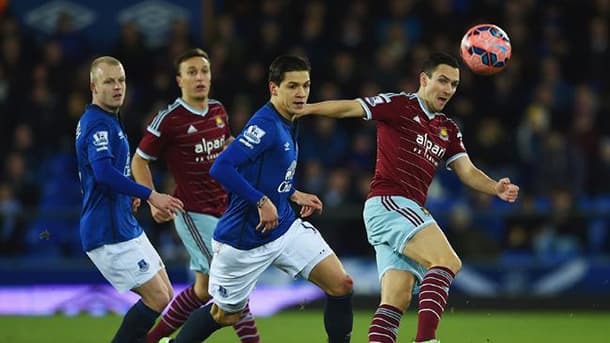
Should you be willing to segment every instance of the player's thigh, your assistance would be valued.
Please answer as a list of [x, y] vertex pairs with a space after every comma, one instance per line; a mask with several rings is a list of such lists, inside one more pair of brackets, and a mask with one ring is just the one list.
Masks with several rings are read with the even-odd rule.
[[149, 307], [161, 313], [163, 310], [171, 300], [173, 296], [173, 290], [171, 286], [167, 281], [168, 279], [165, 269], [161, 269], [155, 276], [140, 286], [133, 289], [133, 291], [137, 293], [142, 297], [142, 301]]
[[309, 280], [321, 288], [326, 293], [333, 296], [341, 296], [351, 293], [353, 286], [353, 281], [344, 268], [342, 264], [336, 255], [334, 254], [328, 256], [318, 263], [309, 274]]
[[368, 199], [365, 203], [363, 214], [364, 222], [369, 243], [374, 246], [381, 245], [389, 246], [394, 251], [399, 254], [403, 252], [405, 246], [413, 236], [425, 227], [436, 222], [430, 213], [413, 201], [404, 197], [396, 196], [377, 196]]
[[215, 241], [212, 242], [214, 254], [210, 268], [208, 293], [214, 298], [214, 303], [225, 312], [230, 313], [238, 312], [244, 309], [251, 293], [263, 271], [271, 265], [272, 261], [276, 259], [281, 249], [278, 240], [277, 240], [256, 248], [248, 250], [239, 250], [229, 245]]
[[328, 257], [335, 254], [321, 235], [319, 231], [310, 223], [297, 218], [288, 230], [282, 237], [282, 250], [279, 256], [273, 263], [274, 266], [290, 275], [294, 278], [301, 277], [308, 280], [311, 272], [319, 263]]
[[384, 273], [381, 279], [381, 303], [391, 305], [404, 311], [407, 309], [411, 300], [413, 288], [416, 280], [414, 274], [408, 271], [395, 269], [390, 269]]
[[379, 244], [372, 247], [375, 248], [377, 268], [380, 282], [383, 283], [383, 280], [388, 272], [395, 270], [404, 272], [414, 276], [415, 287], [401, 289], [404, 292], [411, 292], [411, 290], [417, 291], [417, 285], [422, 281], [427, 269], [423, 266], [412, 259], [395, 250], [387, 244]]
[[436, 265], [448, 267], [455, 273], [461, 269], [461, 261], [447, 239], [445, 235], [436, 223], [432, 223], [418, 232], [408, 241], [403, 250], [404, 255], [416, 261], [427, 269]]
[[164, 265], [160, 257], [144, 233], [133, 239], [123, 242], [101, 246], [86, 253], [105, 278], [120, 292], [125, 292], [140, 287], [157, 275], [160, 270], [164, 269]]
[[218, 222], [218, 218], [210, 215], [192, 212], [187, 212], [183, 213], [178, 213], [174, 221], [175, 228], [185, 247], [190, 257], [190, 269], [196, 271], [205, 273], [209, 273], [209, 266], [213, 254], [211, 244], [213, 232]]

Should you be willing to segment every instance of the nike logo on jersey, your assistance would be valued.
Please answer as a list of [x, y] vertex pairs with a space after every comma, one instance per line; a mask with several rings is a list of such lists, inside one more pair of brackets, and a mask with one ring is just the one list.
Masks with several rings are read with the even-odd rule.
[[188, 129], [187, 130], [187, 134], [191, 134], [196, 132], [198, 131], [193, 125], [189, 125]]

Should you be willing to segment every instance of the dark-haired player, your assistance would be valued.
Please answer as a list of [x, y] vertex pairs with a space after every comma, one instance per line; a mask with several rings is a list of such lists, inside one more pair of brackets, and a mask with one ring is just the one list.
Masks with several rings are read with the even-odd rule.
[[319, 286], [326, 294], [324, 317], [325, 329], [330, 343], [349, 342], [352, 328], [352, 280], [337, 257], [313, 225], [297, 217], [290, 205], [291, 201], [301, 206], [300, 214], [303, 218], [322, 210], [323, 205], [317, 196], [297, 191], [293, 185], [298, 156], [297, 130], [293, 121], [295, 114], [304, 107], [310, 91], [310, 67], [308, 62], [296, 56], [280, 56], [274, 60], [269, 69], [269, 88], [271, 95], [270, 101], [255, 113], [235, 140], [218, 158], [209, 173], [229, 190], [230, 201], [228, 209], [221, 218], [214, 233], [214, 257], [211, 264], [209, 292], [215, 297], [212, 303], [194, 312], [176, 338], [175, 343], [192, 342], [201, 342], [223, 326], [232, 325], [238, 320], [259, 277], [271, 264], [294, 277], [301, 277]]
[[[211, 296], [208, 292], [209, 268], [211, 256], [211, 238], [219, 218], [227, 207], [227, 195], [220, 185], [209, 175], [209, 170], [217, 157], [233, 139], [230, 132], [226, 110], [220, 102], [209, 98], [212, 77], [209, 57], [206, 52], [200, 49], [190, 49], [177, 58], [175, 65], [177, 83], [181, 91], [181, 96], [166, 109], [161, 111], [152, 119], [132, 161], [132, 169], [136, 181], [154, 189], [149, 163], [160, 158], [164, 160], [176, 183], [175, 195], [184, 201], [185, 212], [177, 214], [175, 218], [167, 216], [151, 206], [152, 217], [158, 222], [165, 222], [173, 219], [176, 230], [191, 258], [190, 268], [195, 271], [195, 283], [179, 294], [171, 303], [168, 309], [147, 337], [147, 343], [156, 343], [163, 337], [168, 336], [180, 327], [192, 312], [208, 302]], [[234, 327], [242, 343], [256, 343], [261, 340], [253, 318], [247, 306], [239, 321]]]
[[377, 159], [375, 172], [363, 214], [369, 242], [375, 248], [378, 270], [381, 282], [381, 301], [369, 329], [369, 342], [396, 342], [399, 324], [403, 312], [409, 305], [414, 286], [419, 285], [418, 328], [415, 342], [436, 342], [436, 331], [447, 301], [449, 289], [455, 275], [461, 268], [461, 261], [430, 213], [424, 207], [429, 186], [437, 167], [443, 163], [456, 172], [462, 182], [475, 190], [497, 196], [503, 200], [513, 203], [517, 198], [519, 188], [506, 178], [495, 181], [473, 165], [462, 142], [462, 135], [456, 123], [441, 112], [456, 91], [459, 83], [459, 67], [455, 57], [441, 53], [434, 53], [424, 64], [419, 77], [419, 90], [415, 93], [383, 93], [376, 96], [353, 100], [328, 101], [307, 105], [300, 115], [314, 114], [340, 118], [353, 117], [375, 120], [377, 124]]

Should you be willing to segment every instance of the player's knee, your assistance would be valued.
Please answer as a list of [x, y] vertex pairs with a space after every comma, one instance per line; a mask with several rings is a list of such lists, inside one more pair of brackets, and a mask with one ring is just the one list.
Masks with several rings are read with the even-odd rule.
[[349, 294], [353, 291], [353, 279], [348, 274], [344, 274], [330, 289], [326, 290], [326, 293], [332, 296], [341, 296]]
[[456, 274], [461, 270], [462, 266], [462, 262], [460, 258], [456, 256], [447, 266], [454, 274]]
[[142, 297], [145, 304], [154, 310], [158, 312], [162, 312], [172, 299], [172, 293], [171, 289], [169, 290], [161, 290], [161, 289], [153, 292]]
[[162, 308], [164, 308], [170, 303], [173, 298], [173, 290], [171, 287], [168, 289], [166, 289], [158, 294], [157, 299], [157, 301]]
[[391, 305], [405, 312], [409, 306], [412, 299], [412, 295], [410, 291], [406, 291], [404, 292], [398, 292], [395, 294], [388, 294], [382, 297], [381, 302], [387, 304]]
[[449, 269], [450, 270], [455, 274], [456, 274], [461, 270], [462, 266], [462, 262], [460, 258], [456, 256], [451, 256], [451, 257], [440, 259], [431, 265], [430, 267], [438, 266], [442, 266]]

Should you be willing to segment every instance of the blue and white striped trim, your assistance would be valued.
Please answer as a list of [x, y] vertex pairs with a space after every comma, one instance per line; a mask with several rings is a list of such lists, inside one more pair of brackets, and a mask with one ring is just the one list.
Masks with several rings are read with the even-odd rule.
[[150, 155], [144, 152], [138, 148], [137, 147], [136, 154], [138, 155], [144, 159], [146, 160], [150, 160], [154, 161], [157, 160], [157, 157]]
[[181, 98], [178, 98], [176, 101], [190, 112], [193, 114], [203, 117], [208, 113], [209, 109], [209, 103], [211, 102], [208, 102], [208, 106], [202, 110], [199, 110], [191, 106], [187, 103]]
[[435, 117], [436, 113], [433, 113], [428, 110], [425, 105], [425, 104], [419, 95], [416, 94], [418, 93], [413, 93], [415, 94], [421, 109], [422, 109], [429, 119], [433, 119]]
[[356, 101], [358, 101], [364, 110], [365, 112], [365, 114], [363, 118], [365, 120], [371, 120], [372, 118], [372, 114], [370, 110], [366, 104], [365, 103], [363, 99], [359, 98], [357, 98]]
[[158, 137], [160, 137], [161, 134], [159, 130], [160, 126], [162, 122], [165, 118], [168, 115], [175, 109], [179, 106], [180, 106], [180, 104], [177, 99], [173, 104], [169, 105], [166, 109], [159, 111], [158, 113], [153, 119], [147, 128], [148, 131], [154, 135]]
[[461, 153], [456, 154], [446, 160], [445, 165], [448, 171], [453, 169], [450, 167], [450, 164], [460, 158], [469, 155], [465, 152], [461, 152]]

